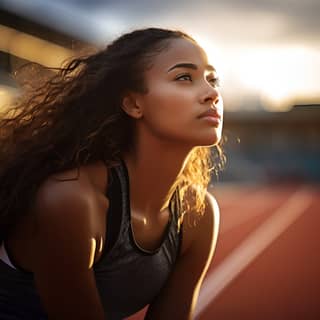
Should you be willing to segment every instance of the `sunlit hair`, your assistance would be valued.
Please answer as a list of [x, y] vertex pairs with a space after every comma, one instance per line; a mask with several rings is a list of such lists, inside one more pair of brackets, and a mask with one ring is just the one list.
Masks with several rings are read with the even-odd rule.
[[[35, 89], [26, 89], [12, 108], [2, 114], [0, 120], [0, 238], [6, 237], [22, 217], [28, 214], [40, 184], [44, 182], [49, 175], [72, 168], [79, 168], [83, 165], [101, 160], [109, 167], [116, 165], [124, 152], [128, 151], [132, 146], [134, 122], [121, 108], [122, 99], [126, 91], [148, 92], [144, 82], [144, 72], [152, 66], [153, 58], [168, 48], [171, 39], [184, 38], [194, 42], [192, 38], [182, 32], [155, 28], [137, 30], [122, 36], [103, 49], [93, 54], [72, 59], [56, 73]], [[184, 170], [177, 182], [179, 186], [181, 201], [185, 200], [186, 191], [193, 186], [196, 191], [196, 199], [193, 203], [193, 208], [203, 212], [204, 195], [210, 178], [210, 148], [199, 147], [192, 150]]]
[[221, 145], [222, 141], [213, 148], [207, 147], [197, 147], [192, 150], [188, 156], [186, 165], [182, 173], [177, 182], [181, 200], [182, 199], [190, 199], [190, 201], [182, 201], [181, 206], [180, 224], [182, 221], [185, 213], [190, 212], [196, 213], [190, 215], [187, 223], [196, 224], [198, 215], [199, 218], [204, 212], [205, 206], [205, 198], [209, 184], [213, 175], [216, 177], [223, 168], [225, 164], [226, 158]]

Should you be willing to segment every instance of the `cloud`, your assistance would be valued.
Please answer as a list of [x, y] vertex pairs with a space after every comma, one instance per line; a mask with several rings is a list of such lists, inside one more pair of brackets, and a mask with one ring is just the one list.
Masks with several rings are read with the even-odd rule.
[[316, 0], [259, 0], [226, 0], [222, 1], [202, 0], [195, 1], [191, 0], [179, 1], [172, 1], [168, 0], [158, 1], [149, 1], [145, 0], [135, 1], [108, 1], [106, 4], [99, 0], [95, 0], [91, 7], [93, 11], [97, 10], [102, 17], [104, 11], [107, 15], [109, 9], [121, 19], [125, 19], [129, 25], [143, 25], [162, 22], [166, 22], [170, 25], [184, 26], [193, 25], [196, 29], [206, 28], [215, 34], [219, 32], [220, 34], [225, 33], [225, 37], [232, 39], [233, 38], [244, 40], [247, 38], [255, 41], [273, 39], [271, 40], [280, 42], [287, 41], [308, 41], [316, 44], [319, 40], [318, 30], [320, 29], [320, 21], [319, 17], [320, 9], [320, 1]]

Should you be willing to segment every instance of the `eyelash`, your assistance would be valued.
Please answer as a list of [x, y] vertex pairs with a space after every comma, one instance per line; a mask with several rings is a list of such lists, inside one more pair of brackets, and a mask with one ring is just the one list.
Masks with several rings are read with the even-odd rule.
[[181, 78], [185, 78], [188, 77], [189, 79], [187, 80], [192, 81], [192, 78], [190, 74], [185, 74], [177, 76], [175, 80], [185, 80]]
[[[181, 81], [185, 80], [189, 80], [191, 82], [193, 81], [192, 78], [193, 77], [189, 74], [185, 74], [177, 76], [175, 80]], [[220, 86], [220, 82], [219, 78], [213, 78], [208, 80], [207, 81], [214, 87], [218, 87]], [[187, 79], [182, 79], [184, 78], [189, 78]]]
[[211, 78], [213, 79], [209, 79], [208, 82], [209, 82], [215, 87], [220, 87], [220, 79], [218, 78]]

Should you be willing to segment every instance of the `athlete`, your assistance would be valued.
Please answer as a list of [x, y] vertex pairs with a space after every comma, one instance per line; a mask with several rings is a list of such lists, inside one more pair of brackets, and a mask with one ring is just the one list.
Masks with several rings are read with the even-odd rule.
[[156, 28], [147, 28], [122, 35], [103, 50], [85, 57], [75, 58], [34, 92], [24, 92], [14, 107], [2, 114], [0, 121], [0, 233], [1, 237], [0, 262], [0, 319], [60, 319], [116, 320], [126, 318], [148, 305], [146, 319], [192, 319], [201, 285], [215, 250], [219, 224], [219, 209], [214, 197], [207, 191], [213, 166], [211, 161], [213, 149], [218, 151], [222, 133], [223, 104], [218, 85], [217, 71], [195, 40], [183, 32]]

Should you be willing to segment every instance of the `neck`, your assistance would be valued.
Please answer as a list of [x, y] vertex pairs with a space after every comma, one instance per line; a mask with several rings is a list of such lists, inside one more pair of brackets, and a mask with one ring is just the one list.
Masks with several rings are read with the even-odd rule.
[[144, 146], [137, 146], [134, 152], [128, 153], [123, 156], [125, 162], [128, 170], [130, 185], [130, 202], [132, 210], [141, 213], [142, 216], [153, 215], [162, 211], [167, 208], [177, 185], [177, 179], [184, 168], [190, 149], [184, 149], [171, 148], [167, 145], [163, 145], [155, 147], [154, 144], [149, 144], [147, 148]]

